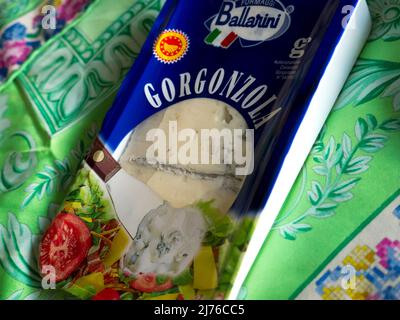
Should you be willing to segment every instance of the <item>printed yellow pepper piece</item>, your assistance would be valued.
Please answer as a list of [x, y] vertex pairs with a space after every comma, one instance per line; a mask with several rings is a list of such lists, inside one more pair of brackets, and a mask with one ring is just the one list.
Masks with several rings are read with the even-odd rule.
[[67, 210], [67, 211], [73, 209], [71, 210], [82, 209], [82, 204], [80, 202], [76, 202], [66, 201], [64, 204], [64, 209]]
[[71, 202], [72, 208], [75, 209], [82, 209], [82, 205], [81, 202]]
[[73, 210], [73, 208], [71, 202], [67, 201], [65, 201], [63, 206], [65, 211], [69, 211]]
[[110, 267], [121, 258], [126, 249], [129, 244], [130, 240], [130, 238], [126, 231], [122, 228], [121, 228], [116, 235], [113, 240], [110, 250], [106, 256], [104, 260], [104, 264], [106, 267]]
[[94, 219], [85, 217], [80, 216], [81, 219], [85, 221], [90, 223], [94, 221], [92, 220]]
[[194, 260], [194, 283], [193, 288], [203, 290], [208, 290], [215, 289], [218, 284], [218, 277], [216, 265], [213, 254], [212, 247], [208, 246], [203, 246], [200, 250]]
[[179, 290], [180, 292], [183, 296], [185, 300], [193, 300], [195, 297], [195, 293], [194, 289], [192, 285], [185, 285], [183, 286], [179, 286]]
[[103, 273], [97, 272], [96, 272], [85, 276], [84, 276], [80, 278], [75, 281], [74, 285], [82, 288], [91, 287], [95, 289], [97, 293], [103, 290], [105, 286], [104, 283], [104, 278]]

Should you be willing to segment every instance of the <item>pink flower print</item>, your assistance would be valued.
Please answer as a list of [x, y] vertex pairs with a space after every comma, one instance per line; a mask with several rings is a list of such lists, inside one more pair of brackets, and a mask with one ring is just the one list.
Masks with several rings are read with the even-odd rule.
[[67, 0], [57, 9], [58, 17], [58, 18], [65, 21], [69, 21], [73, 19], [78, 13], [82, 11], [87, 4], [88, 4], [89, 0]]
[[3, 60], [3, 52], [0, 48], [0, 81], [1, 81], [6, 78], [8, 71], [8, 70], [5, 66], [5, 64]]
[[397, 240], [393, 241], [387, 238], [384, 238], [377, 246], [377, 254], [380, 258], [380, 263], [383, 267], [387, 269], [389, 268], [390, 260], [389, 251], [390, 249], [400, 253], [400, 241]]
[[32, 21], [32, 28], [37, 29], [41, 26], [42, 22], [42, 21], [44, 17], [42, 14], [39, 14], [35, 16]]
[[1, 69], [5, 68], [5, 64], [3, 56], [4, 55], [3, 50], [0, 49], [0, 69]]
[[3, 49], [2, 59], [4, 64], [6, 67], [10, 67], [14, 65], [23, 63], [27, 58], [33, 49], [27, 45], [24, 41], [14, 41], [12, 42], [6, 42]]

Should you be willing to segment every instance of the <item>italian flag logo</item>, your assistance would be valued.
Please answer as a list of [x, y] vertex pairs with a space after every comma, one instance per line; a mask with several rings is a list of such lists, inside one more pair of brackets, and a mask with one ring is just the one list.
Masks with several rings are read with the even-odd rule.
[[238, 34], [234, 32], [226, 33], [217, 28], [215, 28], [209, 33], [205, 39], [205, 42], [210, 45], [213, 45], [217, 47], [221, 47], [226, 49], [230, 47], [238, 38]]

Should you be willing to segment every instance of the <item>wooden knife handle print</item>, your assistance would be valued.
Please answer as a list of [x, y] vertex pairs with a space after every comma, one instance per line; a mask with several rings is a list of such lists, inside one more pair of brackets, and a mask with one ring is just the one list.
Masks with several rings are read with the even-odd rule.
[[100, 178], [106, 182], [110, 180], [121, 168], [118, 162], [116, 161], [98, 138], [96, 138], [93, 144], [90, 152], [86, 160], [89, 166], [98, 174]]

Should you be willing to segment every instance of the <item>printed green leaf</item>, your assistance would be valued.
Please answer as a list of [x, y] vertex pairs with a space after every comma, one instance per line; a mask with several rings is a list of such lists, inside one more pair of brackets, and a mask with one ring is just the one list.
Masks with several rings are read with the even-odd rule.
[[23, 289], [22, 289], [15, 291], [15, 292], [5, 299], [6, 300], [19, 300], [23, 292]]
[[380, 129], [385, 130], [383, 131], [393, 132], [400, 131], [400, 119], [391, 119], [386, 121], [381, 124]]
[[[182, 286], [193, 282], [193, 277], [190, 271], [190, 269], [185, 269], [182, 273], [173, 278], [173, 281], [174, 285]], [[161, 283], [161, 284], [166, 282], [165, 281]]]
[[322, 160], [318, 162], [320, 163], [324, 163], [325, 162], [326, 167], [323, 169], [319, 167], [315, 168], [314, 169], [315, 172], [320, 175], [326, 175], [330, 168], [334, 167], [337, 163], [339, 163], [341, 159], [343, 156], [343, 152], [340, 144], [336, 146], [336, 142], [334, 137], [331, 137], [323, 153], [323, 157], [317, 159]]
[[53, 166], [46, 165], [43, 171], [36, 174], [36, 176], [40, 182], [36, 182], [27, 187], [25, 191], [28, 193], [21, 205], [22, 208], [26, 208], [29, 203], [35, 198], [40, 201], [46, 194], [50, 194], [57, 190], [66, 189], [69, 185], [73, 177], [73, 173], [71, 169], [70, 165], [67, 159], [63, 160], [65, 161], [56, 160]]
[[322, 197], [323, 193], [321, 185], [316, 181], [313, 181], [312, 184], [312, 191], [309, 191], [308, 194], [309, 199], [312, 204], [314, 205], [318, 204]]
[[9, 212], [7, 228], [0, 224], [0, 264], [5, 271], [13, 278], [31, 287], [41, 287], [41, 278], [38, 271], [38, 267], [36, 251], [38, 238], [32, 234], [28, 226], [24, 224], [20, 224], [15, 216]]
[[315, 154], [319, 153], [324, 150], [325, 146], [323, 140], [325, 136], [326, 130], [326, 125], [324, 125], [314, 145], [311, 153]]
[[336, 202], [345, 202], [351, 200], [353, 198], [353, 194], [351, 192], [347, 192], [347, 193], [336, 194], [332, 194], [330, 195], [330, 199]]
[[343, 182], [339, 184], [331, 191], [330, 196], [338, 195], [343, 193], [347, 193], [348, 191], [352, 190], [361, 179], [362, 178], [354, 178]]
[[394, 111], [400, 111], [400, 88], [399, 90], [400, 84], [400, 77], [398, 80], [394, 82], [389, 86], [388, 87], [383, 94], [382, 97], [393, 97], [393, 105]]
[[308, 197], [312, 205], [316, 205], [318, 203], [319, 199], [318, 195], [314, 192], [313, 191], [308, 191], [308, 193], [307, 191]]
[[313, 166], [313, 171], [317, 174], [322, 176], [326, 176], [328, 173], [329, 172], [327, 167], [323, 166], [315, 166], [314, 168]]
[[372, 159], [372, 157], [364, 156], [360, 156], [350, 161], [348, 166], [347, 167], [344, 171], [344, 173], [348, 174], [353, 175], [359, 174], [365, 172], [369, 168], [368, 164]]
[[296, 234], [294, 230], [289, 227], [291, 226], [287, 226], [280, 228], [280, 233], [283, 238], [287, 240], [292, 240], [290, 241], [296, 240]]
[[328, 163], [333, 156], [335, 152], [336, 147], [336, 143], [334, 137], [331, 137], [327, 146], [324, 152], [324, 158]]
[[82, 300], [87, 300], [92, 297], [96, 294], [96, 290], [93, 285], [79, 286], [74, 284], [72, 285], [66, 289], [63, 289], [67, 292], [71, 295], [72, 295]]
[[364, 138], [366, 139], [361, 141], [359, 146], [362, 151], [369, 153], [375, 153], [377, 152], [384, 147], [384, 143], [389, 139], [387, 137], [382, 135], [376, 134], [371, 134]]
[[367, 141], [379, 143], [384, 143], [388, 141], [388, 137], [384, 135], [380, 134], [370, 134], [365, 137], [364, 141], [369, 142]]
[[[204, 244], [215, 246], [221, 244], [233, 231], [234, 227], [232, 219], [227, 215], [223, 215], [218, 209], [213, 206], [213, 200], [207, 202], [203, 201], [199, 201], [195, 206], [200, 209], [204, 216], [208, 224], [208, 230], [206, 234], [204, 241], [203, 239]], [[244, 235], [247, 236], [247, 233]]]
[[323, 142], [319, 141], [317, 141], [314, 145], [312, 151], [313, 154], [316, 154], [324, 150], [324, 146]]
[[292, 227], [298, 231], [299, 232], [303, 233], [308, 232], [312, 230], [312, 227], [310, 225], [306, 224], [292, 224]]
[[312, 227], [307, 224], [295, 223], [293, 224], [287, 225], [281, 228], [280, 227], [280, 232], [283, 237], [288, 240], [296, 240], [298, 232], [299, 233], [304, 233], [308, 232], [312, 230]]
[[[385, 121], [380, 124], [374, 115], [369, 114], [363, 118], [359, 118], [355, 124], [355, 133], [358, 139], [357, 143], [353, 143], [351, 138], [347, 133], [343, 133], [340, 144], [336, 144], [334, 138], [330, 138], [329, 142], [324, 149], [312, 155], [312, 159], [320, 165], [312, 167], [314, 172], [323, 177], [323, 181], [312, 181], [310, 190], [306, 191], [311, 206], [301, 214], [298, 215], [290, 222], [282, 224], [288, 217], [297, 212], [296, 208], [300, 202], [299, 200], [288, 212], [280, 214], [282, 218], [277, 220], [273, 228], [275, 230], [279, 230], [281, 236], [288, 240], [295, 240], [301, 229], [294, 227], [310, 217], [319, 218], [328, 218], [335, 215], [337, 209], [341, 203], [351, 200], [354, 197], [352, 191], [362, 177], [346, 178], [346, 175], [354, 176], [359, 175], [369, 169], [369, 164], [373, 158], [361, 154], [377, 152], [383, 148], [388, 140], [389, 136], [378, 133], [379, 130], [387, 132], [393, 132], [400, 131], [400, 119], [390, 119]], [[323, 145], [323, 141], [319, 141], [319, 146]], [[303, 185], [306, 183], [304, 178]]]
[[324, 160], [322, 156], [314, 156], [313, 159], [313, 161], [319, 164], [320, 164], [324, 162]]
[[375, 116], [370, 114], [368, 114], [366, 118], [368, 125], [370, 131], [372, 131], [376, 129], [378, 125], [378, 122]]
[[343, 135], [342, 142], [342, 146], [343, 156], [346, 161], [349, 158], [352, 151], [352, 142], [350, 137], [345, 132]]
[[398, 84], [400, 80], [400, 63], [380, 60], [364, 59], [359, 59], [350, 76], [339, 98], [335, 108], [337, 110], [349, 105], [359, 106], [376, 98], [381, 97], [393, 97], [393, 106], [394, 110], [400, 110], [400, 85]]
[[342, 146], [339, 144], [329, 164], [328, 163], [329, 168], [331, 168], [335, 166], [340, 163], [343, 158], [343, 153]]
[[361, 141], [365, 137], [369, 130], [368, 129], [368, 125], [366, 121], [362, 118], [359, 118], [356, 123], [355, 129], [355, 133], [358, 140]]
[[317, 207], [315, 211], [310, 215], [317, 218], [326, 218], [331, 216], [335, 214], [335, 210], [338, 206], [338, 204], [337, 203], [333, 203], [327, 202]]
[[[80, 140], [75, 148], [70, 153], [70, 157], [63, 160], [56, 160], [50, 165], [46, 165], [42, 171], [37, 173], [36, 176], [40, 182], [36, 181], [29, 186], [24, 191], [28, 193], [21, 205], [21, 208], [25, 208], [31, 203], [33, 199], [42, 200], [45, 195], [49, 195], [56, 191], [65, 190], [69, 187], [73, 181], [75, 172], [77, 171], [82, 161], [86, 155], [91, 144], [89, 142], [86, 148], [84, 140]], [[96, 126], [92, 126], [92, 128], [88, 131], [87, 136], [91, 143], [93, 134], [97, 131]]]
[[335, 203], [325, 203], [323, 204], [317, 208], [317, 211], [329, 211], [337, 208], [338, 205]]

